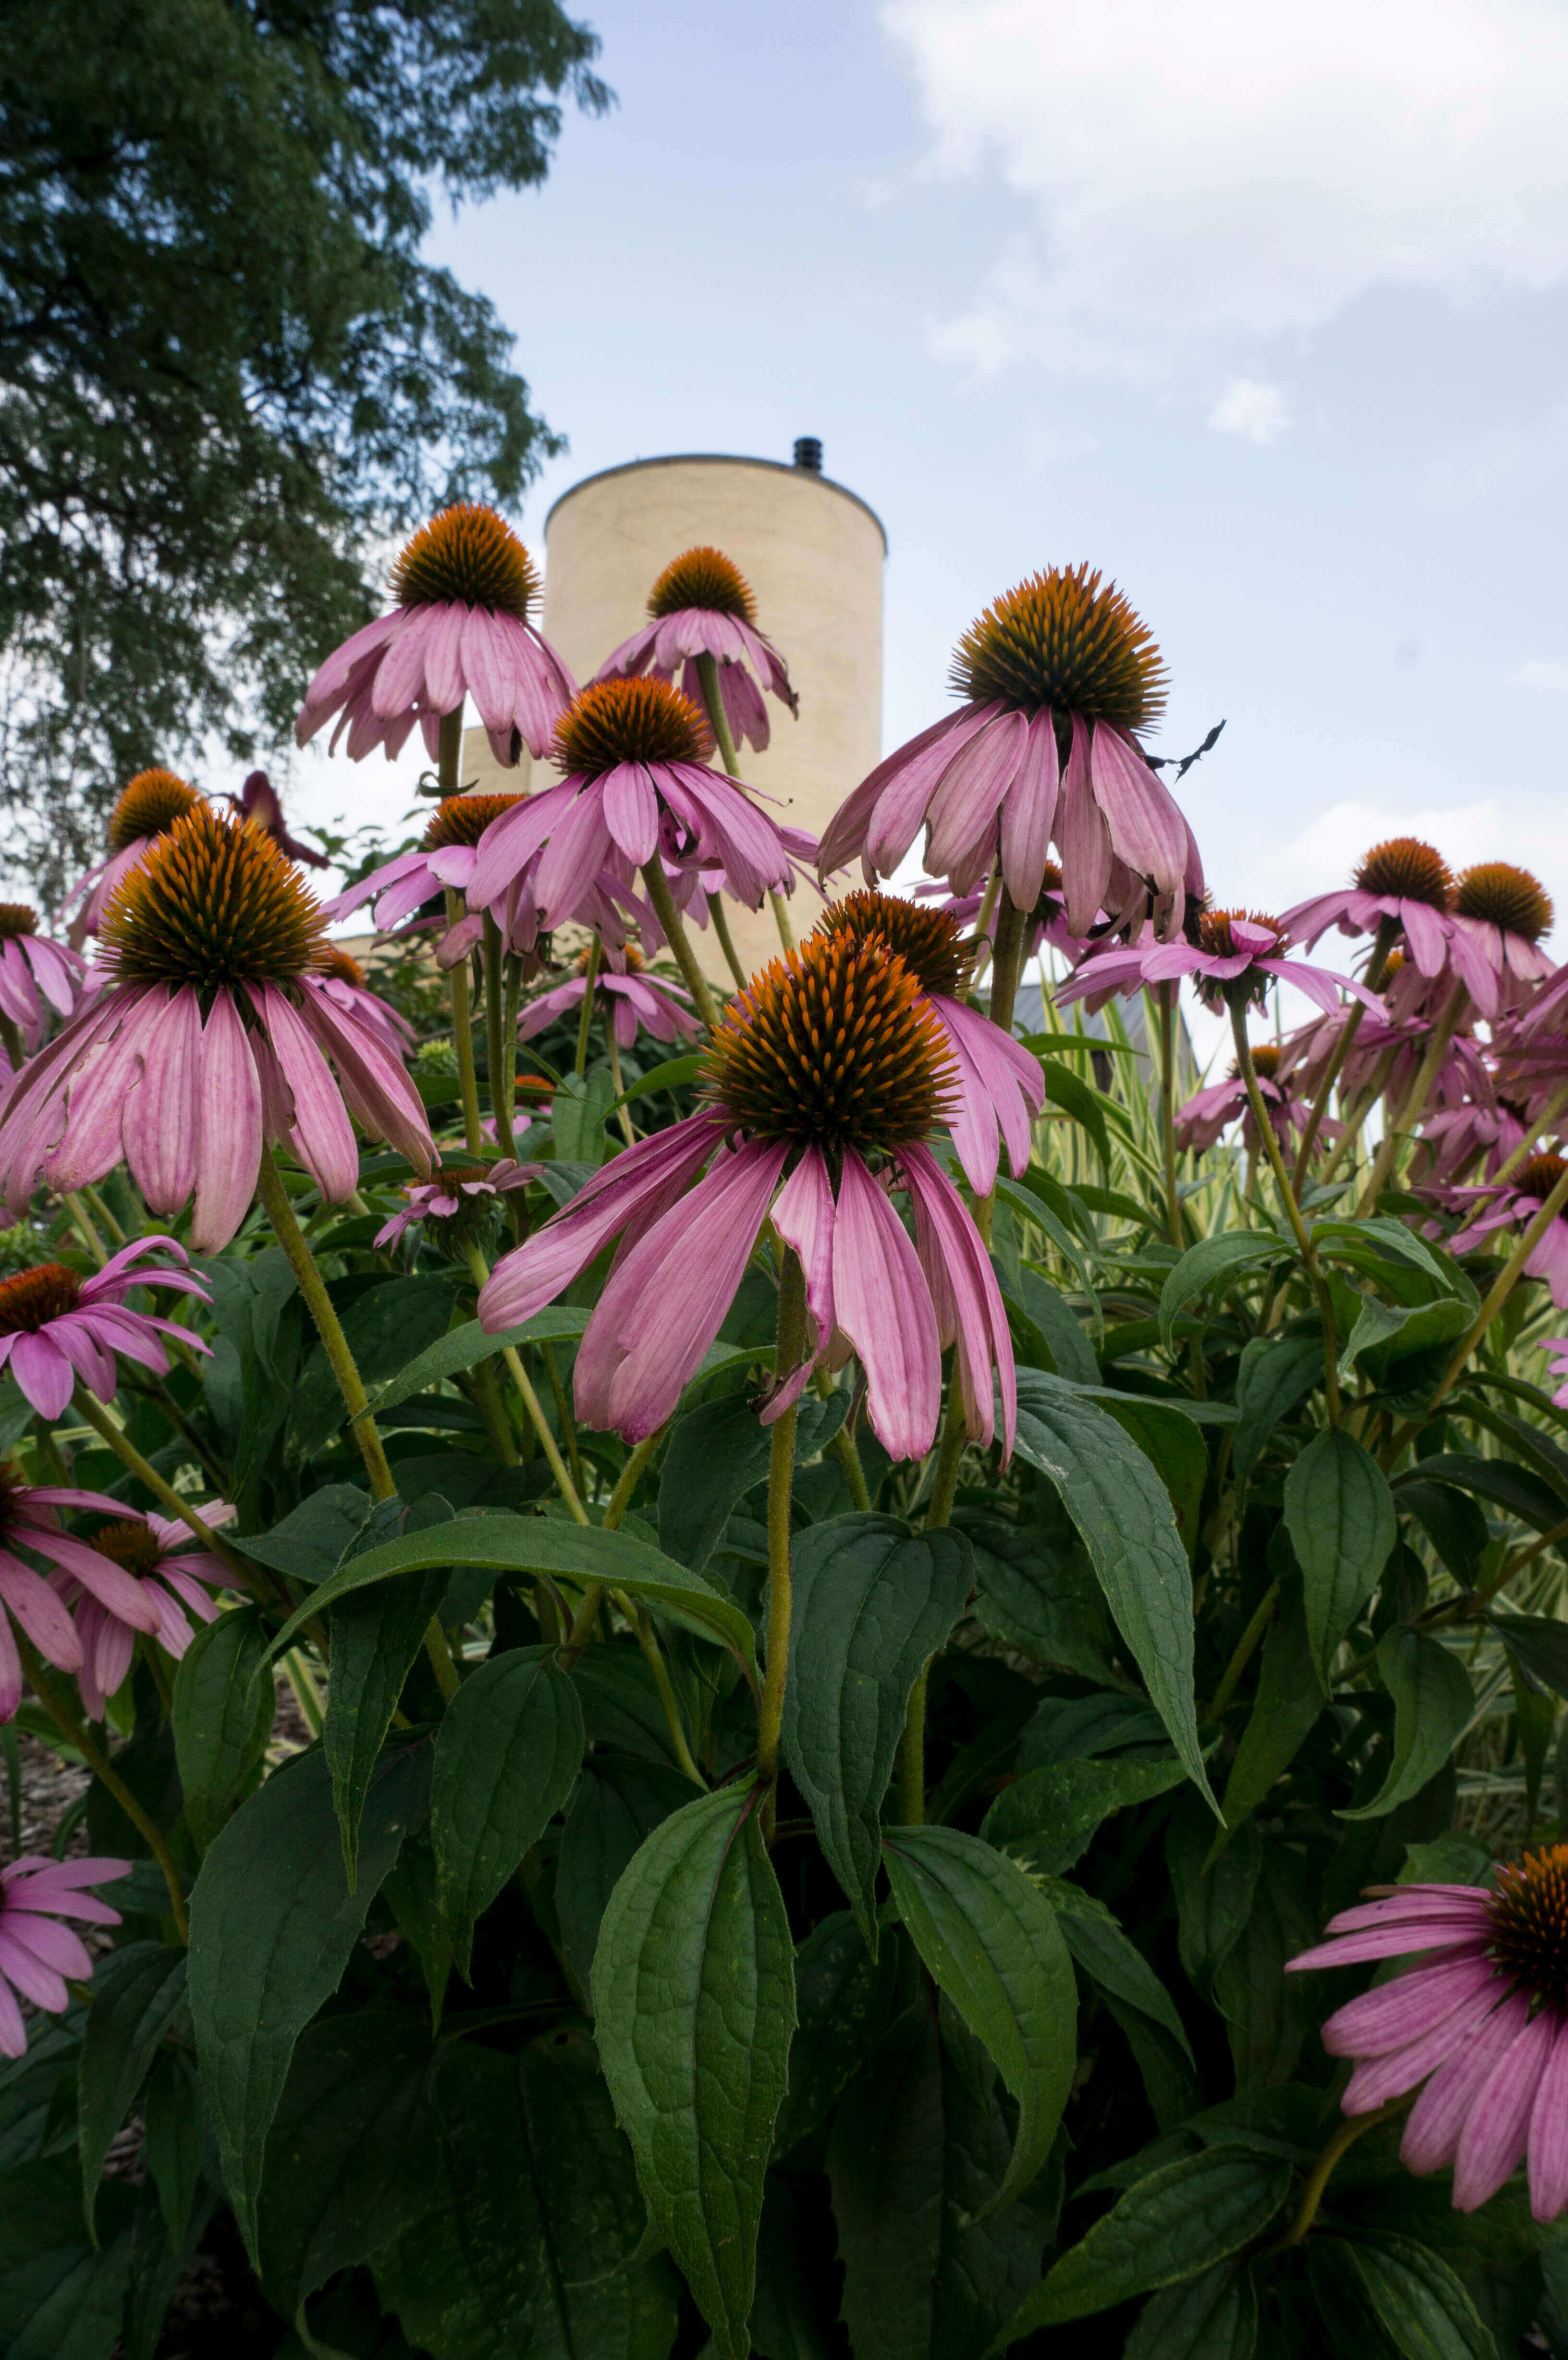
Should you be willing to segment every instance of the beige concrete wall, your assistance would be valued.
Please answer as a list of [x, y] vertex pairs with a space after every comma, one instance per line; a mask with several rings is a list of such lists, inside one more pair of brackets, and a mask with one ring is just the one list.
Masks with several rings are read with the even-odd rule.
[[[773, 740], [761, 756], [742, 746], [743, 779], [771, 797], [779, 818], [820, 835], [836, 806], [880, 757], [884, 531], [873, 513], [853, 493], [806, 471], [751, 459], [694, 456], [637, 463], [589, 478], [559, 499], [547, 519], [543, 629], [581, 681], [588, 681], [611, 651], [646, 619], [646, 596], [661, 570], [684, 549], [704, 542], [721, 549], [736, 563], [756, 594], [759, 625], [783, 652], [800, 699], [798, 721], [775, 697], [767, 699]], [[528, 785], [528, 759], [512, 773], [495, 766], [481, 731], [465, 734], [463, 775], [488, 792], [517, 791]], [[748, 969], [779, 953], [779, 939], [769, 910], [755, 916], [730, 904], [732, 930]], [[822, 903], [815, 894], [798, 888], [790, 907], [797, 937], [807, 931]], [[716, 980], [730, 981], [710, 929], [693, 934], [704, 966]]]

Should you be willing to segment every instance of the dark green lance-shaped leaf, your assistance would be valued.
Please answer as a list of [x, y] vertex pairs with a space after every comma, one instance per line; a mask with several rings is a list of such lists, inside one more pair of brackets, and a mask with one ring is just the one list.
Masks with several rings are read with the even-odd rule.
[[990, 2349], [996, 2354], [1032, 2331], [1101, 2311], [1140, 2294], [1197, 2278], [1254, 2242], [1279, 2212], [1290, 2190], [1290, 2164], [1222, 2144], [1160, 2169], [1136, 2183], [1077, 2245], [1064, 2252]]
[[[1542, 1535], [1563, 1522], [1565, 1501], [1554, 1484], [1530, 1468], [1508, 1460], [1446, 1452], [1418, 1461], [1404, 1480], [1451, 1484], [1494, 1503]], [[1396, 1494], [1403, 1486], [1402, 1482], [1395, 1485]]]
[[661, 1090], [680, 1090], [690, 1087], [697, 1078], [702, 1061], [696, 1054], [690, 1054], [661, 1062], [627, 1087], [611, 1109], [636, 1101], [645, 1096]]
[[1196, 1992], [1207, 1999], [1215, 1974], [1241, 1934], [1250, 1916], [1259, 1872], [1261, 1841], [1254, 1825], [1243, 1825], [1210, 1863], [1214, 1836], [1214, 1824], [1196, 1797], [1182, 1797], [1171, 1815], [1166, 1840], [1166, 1858], [1178, 1910], [1178, 1942], [1182, 1969]]
[[1030, 1364], [1041, 1366], [1075, 1383], [1098, 1384], [1100, 1367], [1083, 1325], [1055, 1285], [1029, 1263], [1019, 1262], [1002, 1287], [1010, 1315], [1026, 1348], [1020, 1356]]
[[205, 2110], [196, 2062], [185, 2049], [165, 2048], [156, 2060], [148, 2081], [144, 2111], [145, 2149], [147, 2169], [156, 2186], [168, 2235], [177, 2248], [183, 2244], [201, 2175]]
[[1125, 2360], [1251, 2360], [1256, 2348], [1258, 2319], [1257, 2291], [1246, 2264], [1224, 2263], [1190, 2282], [1159, 2291], [1149, 2300], [1125, 2346]]
[[683, 2270], [723, 2360], [746, 2360], [764, 2179], [784, 2092], [794, 2019], [793, 1950], [785, 1909], [759, 1826], [757, 1788], [739, 1784], [700, 1797], [662, 1823], [645, 1842], [618, 1883], [604, 1918], [592, 1975], [598, 2047], [619, 2122], [630, 2139], [648, 2211]]
[[125, 1946], [102, 1963], [94, 1976], [79, 2069], [78, 2147], [87, 2221], [92, 2225], [100, 2177], [110, 2145], [122, 2126], [165, 2034], [182, 2014], [186, 1994], [186, 1956], [183, 1947], [140, 1941]]
[[1286, 1250], [1279, 1237], [1268, 1234], [1229, 1233], [1205, 1239], [1184, 1252], [1171, 1269], [1162, 1286], [1159, 1312], [1161, 1339], [1169, 1347], [1177, 1317], [1194, 1297], [1214, 1289], [1221, 1293], [1245, 1269], [1265, 1260], [1281, 1258]]
[[[692, 1798], [692, 1783], [684, 1774], [664, 1764], [621, 1753], [594, 1750], [588, 1754], [566, 1817], [557, 1863], [554, 1899], [564, 1950], [585, 1993], [589, 1989], [593, 1959], [604, 1914], [617, 1881], [642, 1842], [665, 1819]], [[583, 1664], [573, 1673], [574, 1690], [582, 1685]]]
[[313, 1586], [325, 1581], [346, 1555], [372, 1513], [372, 1502], [365, 1490], [347, 1484], [323, 1484], [267, 1534], [246, 1536], [243, 1543], [245, 1553], [295, 1580]]
[[1212, 1801], [1197, 1734], [1192, 1677], [1193, 1626], [1190, 1568], [1164, 1487], [1149, 1460], [1111, 1418], [1061, 1381], [1039, 1371], [1019, 1371], [1017, 1452], [1053, 1482], [1082, 1535], [1114, 1616], [1191, 1777]]
[[1476, 1299], [1465, 1275], [1453, 1262], [1438, 1255], [1409, 1226], [1390, 1215], [1317, 1221], [1312, 1229], [1313, 1242], [1323, 1258], [1349, 1260], [1363, 1264], [1414, 1268], [1434, 1282], [1444, 1295], [1461, 1294], [1474, 1306]]
[[[689, 1410], [672, 1428], [659, 1482], [659, 1546], [669, 1555], [699, 1574], [707, 1562], [731, 1514], [746, 1492], [767, 1476], [771, 1434], [746, 1396], [728, 1395]], [[824, 1446], [844, 1421], [849, 1396], [839, 1393], [826, 1402], [806, 1399], [798, 1412], [796, 1461], [799, 1466]]]
[[1301, 1580], [1292, 1572], [1281, 1579], [1279, 1593], [1265, 1636], [1254, 1707], [1233, 1764], [1225, 1796], [1225, 1825], [1235, 1830], [1249, 1816], [1290, 1765], [1323, 1710], [1325, 1699], [1308, 1635]]
[[1371, 1596], [1397, 1535], [1397, 1515], [1387, 1479], [1365, 1448], [1341, 1427], [1319, 1434], [1301, 1453], [1284, 1482], [1284, 1519], [1303, 1579], [1306, 1624], [1313, 1662], [1325, 1681], [1334, 1651]]
[[1399, 1625], [1385, 1634], [1377, 1650], [1377, 1671], [1395, 1705], [1394, 1743], [1387, 1777], [1377, 1797], [1358, 1808], [1340, 1810], [1339, 1817], [1353, 1819], [1383, 1817], [1421, 1789], [1442, 1766], [1475, 1710], [1470, 1678], [1459, 1658], [1437, 1640], [1408, 1625]]
[[1071, 2086], [1075, 2051], [1076, 1993], [1071, 1960], [1053, 1911], [1018, 1863], [975, 1837], [950, 1828], [917, 1827], [887, 1831], [883, 1851], [897, 1907], [928, 1970], [988, 2052], [1019, 2108], [1013, 2162], [986, 2210], [997, 2212], [1029, 2185], [1047, 2160]]
[[1234, 1438], [1233, 1466], [1237, 1482], [1247, 1482], [1275, 1427], [1302, 1402], [1324, 1374], [1322, 1340], [1313, 1337], [1290, 1336], [1273, 1338], [1252, 1338], [1243, 1350], [1236, 1385], [1236, 1405], [1240, 1414]]
[[[408, 1674], [421, 1650], [429, 1624], [446, 1590], [447, 1570], [438, 1568], [340, 1599], [330, 1610], [331, 1673], [321, 1745], [331, 1772], [350, 1887], [355, 1883], [358, 1830], [366, 1791]], [[382, 1504], [396, 1528], [427, 1529], [453, 1521], [446, 1501], [429, 1496], [408, 1507], [394, 1500]]]
[[1503, 1642], [1511, 1658], [1534, 1678], [1560, 1696], [1568, 1696], [1568, 1625], [1552, 1617], [1505, 1613], [1494, 1611], [1486, 1619]]
[[1489, 2328], [1484, 2323], [1461, 2280], [1443, 2259], [1427, 2245], [1405, 2236], [1383, 2235], [1347, 2241], [1344, 2248], [1377, 2322], [1404, 2360], [1497, 2360], [1497, 2344]]
[[1043, 1662], [1053, 1663], [1103, 1683], [1122, 1681], [1111, 1660], [1116, 1642], [1103, 1593], [1075, 1529], [1061, 1515], [1062, 1533], [1046, 1533], [961, 1510], [953, 1526], [964, 1531], [974, 1551], [978, 1589], [975, 1611], [979, 1624], [991, 1635]]
[[1182, 1783], [1188, 1774], [1175, 1758], [1154, 1761], [1113, 1757], [1051, 1763], [1025, 1773], [995, 1799], [982, 1826], [986, 1841], [1027, 1854], [1038, 1868], [1054, 1875], [1064, 1872], [1083, 1855], [1101, 1822], [1114, 1811], [1149, 1799]]
[[430, 1385], [466, 1371], [507, 1349], [528, 1344], [575, 1340], [584, 1332], [590, 1314], [585, 1310], [559, 1305], [536, 1314], [532, 1318], [505, 1331], [487, 1333], [475, 1319], [450, 1330], [413, 1358], [373, 1394], [371, 1406], [377, 1415], [408, 1400]]
[[1147, 1960], [1125, 1934], [1107, 1907], [1077, 1886], [1051, 1876], [1041, 1878], [1041, 1890], [1054, 1912], [1074, 1963], [1105, 1996], [1118, 2000], [1165, 2030], [1191, 2062], [1192, 2051], [1179, 2012]]
[[571, 1795], [582, 1762], [584, 1740], [582, 1711], [572, 1683], [549, 1646], [511, 1650], [485, 1663], [464, 1681], [441, 1720], [436, 1738], [430, 1819], [441, 1899], [461, 1972], [468, 1973], [474, 1926]]
[[442, 2060], [434, 2081], [440, 2139], [429, 2160], [427, 2204], [419, 2222], [376, 2255], [373, 2267], [381, 2303], [397, 2313], [410, 2344], [441, 2360], [666, 2360], [676, 2325], [671, 2275], [662, 2259], [635, 2260], [645, 2223], [626, 2143], [615, 2127], [608, 2093], [583, 2037], [561, 2029], [512, 2056], [463, 2043]]
[[199, 1850], [204, 1851], [228, 1819], [238, 1798], [260, 1764], [271, 1732], [276, 1701], [268, 1635], [256, 1607], [245, 1606], [220, 1614], [216, 1621], [199, 1628], [175, 1670], [170, 1717], [187, 1825]]
[[[443, 1277], [434, 1275], [386, 1280], [356, 1295], [342, 1314], [343, 1333], [366, 1386], [393, 1376], [410, 1357], [423, 1351], [446, 1335], [453, 1307], [452, 1287]], [[323, 1348], [319, 1343], [308, 1355], [291, 1404], [289, 1444], [303, 1457], [310, 1458], [335, 1434], [348, 1414], [343, 1395]]]
[[800, 1947], [794, 1962], [798, 2021], [789, 2058], [788, 2095], [776, 2131], [776, 2153], [783, 2155], [827, 2122], [839, 2097], [864, 2067], [869, 2048], [887, 2027], [898, 1979], [897, 1946], [889, 1943], [874, 1961], [851, 1916], [841, 1910], [823, 1919]]
[[1133, 1394], [1109, 1397], [1102, 1391], [1098, 1396], [1108, 1413], [1154, 1465], [1169, 1494], [1178, 1530], [1191, 1560], [1199, 1536], [1199, 1510], [1208, 1470], [1208, 1457], [1201, 1428], [1181, 1411]]
[[189, 1983], [198, 2050], [228, 2191], [243, 2234], [253, 2251], [265, 2144], [299, 2033], [337, 1986], [373, 1897], [408, 1829], [424, 1814], [430, 1749], [420, 1743], [385, 1755], [372, 1782], [362, 1821], [357, 1891], [349, 1891], [327, 1764], [317, 1748], [295, 1758], [244, 1804], [210, 1849], [192, 1896]]
[[595, 1167], [603, 1163], [606, 1150], [604, 1123], [616, 1095], [614, 1078], [606, 1067], [597, 1065], [588, 1076], [568, 1075], [550, 1102], [556, 1156], [567, 1162], [585, 1162]]
[[1316, 1936], [1312, 1890], [1299, 1861], [1280, 1843], [1263, 1843], [1252, 1907], [1244, 1928], [1214, 1975], [1211, 1997], [1226, 2022], [1238, 2092], [1245, 2096], [1277, 2088], [1291, 2076], [1309, 2025], [1318, 2021], [1306, 1977], [1285, 1972], [1287, 1961], [1312, 1945]]
[[916, 1535], [898, 1518], [866, 1512], [836, 1517], [800, 1534], [793, 1544], [790, 1677], [785, 1699], [781, 1743], [791, 1775], [811, 1813], [820, 1843], [873, 1952], [877, 1948], [877, 1884], [881, 1811], [914, 1682], [960, 1618], [974, 1578], [971, 1553], [962, 1535], [940, 1530]]
[[1481, 1562], [1491, 1538], [1486, 1518], [1474, 1497], [1454, 1485], [1416, 1481], [1400, 1483], [1396, 1501], [1400, 1512], [1416, 1519], [1446, 1569], [1464, 1590], [1478, 1587], [1481, 1578]]
[[929, 2006], [911, 2007], [895, 2022], [865, 2060], [865, 2070], [840, 2103], [826, 2157], [844, 2272], [843, 2312], [857, 2360], [956, 2360], [977, 2354], [1039, 2276], [1040, 2252], [1050, 2232], [1050, 2169], [1023, 2200], [996, 2213], [992, 2201], [1007, 2170], [1010, 2142], [989, 2060], [944, 2004], [939, 2024]]
[[671, 1619], [732, 1649], [748, 1667], [756, 1666], [753, 1628], [741, 1609], [702, 1579], [626, 1532], [584, 1527], [542, 1516], [485, 1514], [460, 1517], [436, 1534], [412, 1533], [359, 1556], [343, 1567], [291, 1617], [273, 1643], [275, 1654], [286, 1646], [310, 1614], [354, 1591], [435, 1566], [494, 1568], [497, 1571], [556, 1574], [578, 1583], [605, 1583], [623, 1590]]
[[267, 2144], [267, 2165], [259, 2208], [260, 2273], [268, 2295], [286, 2319], [336, 2270], [365, 2260], [419, 2221], [430, 2204], [436, 2127], [429, 2099], [434, 2051], [419, 2016], [383, 2010], [359, 2010], [326, 2017], [306, 2028], [299, 2042]]

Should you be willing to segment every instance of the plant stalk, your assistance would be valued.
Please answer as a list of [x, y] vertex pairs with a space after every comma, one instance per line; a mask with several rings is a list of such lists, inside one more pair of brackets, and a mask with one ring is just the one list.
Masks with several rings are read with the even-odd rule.
[[706, 895], [707, 905], [713, 930], [737, 989], [745, 990], [750, 978], [741, 961], [731, 933], [722, 893], [713, 892]]
[[[611, 1531], [618, 1528], [643, 1473], [668, 1432], [668, 1423], [636, 1447], [620, 1474], [605, 1509], [602, 1529]], [[588, 1587], [561, 1651], [568, 1668], [586, 1644], [599, 1610], [604, 1584], [596, 1582]]]
[[489, 1079], [497, 1144], [504, 1157], [515, 1158], [513, 1105], [516, 1054], [516, 1026], [507, 1032], [505, 1003], [505, 965], [506, 955], [502, 933], [488, 911], [483, 920], [484, 957]]
[[350, 1424], [365, 1461], [374, 1495], [378, 1502], [395, 1496], [397, 1488], [357, 1367], [322, 1279], [298, 1223], [270, 1147], [262, 1147], [256, 1191], [311, 1316], [350, 1415]]
[[[798, 1411], [793, 1404], [775, 1420], [771, 1429], [768, 1502], [768, 1561], [766, 1672], [758, 1724], [757, 1769], [768, 1790], [763, 1808], [765, 1838], [771, 1843], [775, 1826], [779, 1750], [787, 1680], [791, 1618], [791, 1496]], [[775, 1376], [781, 1384], [796, 1371], [805, 1350], [806, 1306], [804, 1274], [793, 1248], [788, 1248], [779, 1271]]]
[[1396, 1115], [1392, 1113], [1356, 1210], [1356, 1218], [1367, 1218], [1375, 1208], [1377, 1196], [1393, 1174], [1401, 1151], [1421, 1120], [1454, 1034], [1468, 1005], [1468, 991], [1460, 984], [1453, 990], [1410, 1090]]
[[[1567, 1167], [1523, 1233], [1454, 1353], [1425, 1414], [1428, 1419], [1460, 1376], [1470, 1354], [1504, 1307], [1536, 1247], [1568, 1204], [1568, 1171]], [[1416, 1430], [1414, 1422], [1399, 1428], [1391, 1446], [1393, 1457]]]
[[1323, 1327], [1326, 1400], [1331, 1425], [1340, 1424], [1341, 1405], [1337, 1370], [1337, 1338], [1331, 1297], [1286, 1169], [1269, 1111], [1260, 1093], [1247, 1034], [1243, 1004], [1239, 1000], [1232, 1001], [1230, 1011], [1239, 1073], [1244, 1083], [1256, 1128], [1259, 1134], [1307, 1275], [1313, 1289]]
[[602, 938], [596, 929], [590, 941], [574, 1060], [574, 1073], [580, 1077], [585, 1074], [594, 1003], [596, 982], [602, 953]]
[[253, 1570], [223, 1535], [203, 1522], [191, 1502], [175, 1491], [136, 1448], [103, 1407], [84, 1385], [78, 1383], [72, 1407], [146, 1488], [152, 1492], [167, 1513], [179, 1519], [234, 1574], [235, 1585], [265, 1601], [267, 1596]]
[[1491, 1177], [1494, 1182], [1507, 1179], [1532, 1153], [1538, 1141], [1552, 1132], [1568, 1108], [1568, 1084], [1552, 1098], [1544, 1112], [1535, 1122], [1529, 1132]]
[[712, 1032], [718, 1025], [718, 1011], [708, 984], [696, 957], [657, 853], [642, 869], [641, 874], [651, 902], [702, 1022]]
[[[717, 661], [711, 653], [703, 652], [696, 660], [702, 698], [724, 769], [731, 778], [740, 780], [741, 766], [724, 707]], [[768, 897], [783, 949], [788, 953], [796, 947], [784, 894], [770, 889]], [[726, 934], [719, 936], [738, 987], [744, 989], [749, 978], [740, 967]], [[719, 897], [710, 897], [711, 912]]]
[[[1297, 1153], [1292, 1185], [1300, 1191], [1335, 1086], [1366, 1012], [1365, 1003], [1357, 999], [1352, 1002], [1329, 1064], [1313, 1101]], [[1380, 986], [1399, 929], [1398, 921], [1384, 915], [1379, 921], [1373, 951], [1365, 978], [1366, 989], [1376, 991]]]
[[1329, 2180], [1337, 2164], [1352, 2145], [1368, 2131], [1394, 2117], [1410, 2103], [1410, 2093], [1402, 2093], [1371, 2113], [1346, 2117], [1321, 2151], [1309, 2176], [1290, 2229], [1270, 2251], [1279, 2252], [1301, 2245], [1312, 2228]]
[[85, 1724], [76, 1720], [31, 1644], [18, 1632], [17, 1644], [32, 1686], [49, 1719], [82, 1758], [147, 1842], [164, 1876], [172, 1915], [182, 1944], [190, 1941], [190, 1920], [180, 1874], [161, 1830], [113, 1768], [109, 1756], [97, 1743]]
[[1168, 1226], [1171, 1242], [1180, 1252], [1185, 1240], [1177, 1176], [1177, 1153], [1174, 1098], [1176, 1059], [1176, 986], [1168, 982], [1155, 987], [1160, 1014], [1160, 1056], [1161, 1129]]

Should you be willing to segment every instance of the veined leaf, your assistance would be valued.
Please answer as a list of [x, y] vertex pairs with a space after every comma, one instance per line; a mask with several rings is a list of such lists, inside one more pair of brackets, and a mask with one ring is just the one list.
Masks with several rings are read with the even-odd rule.
[[1399, 1625], [1385, 1634], [1377, 1650], [1377, 1670], [1396, 1706], [1393, 1752], [1384, 1786], [1368, 1804], [1339, 1811], [1340, 1818], [1357, 1819], [1384, 1816], [1423, 1787], [1442, 1766], [1474, 1713], [1475, 1699], [1469, 1677], [1458, 1657], [1438, 1641], [1408, 1625]]
[[1286, 1251], [1276, 1235], [1233, 1231], [1201, 1240], [1181, 1255], [1162, 1285], [1159, 1313], [1161, 1338], [1169, 1347], [1177, 1317], [1196, 1295], [1230, 1284], [1245, 1269], [1265, 1260], [1282, 1259]]
[[584, 1743], [582, 1710], [574, 1688], [550, 1647], [533, 1646], [494, 1655], [468, 1677], [448, 1706], [436, 1733], [430, 1819], [441, 1901], [461, 1972], [468, 1974], [474, 1927], [557, 1811], [564, 1808], [577, 1780]]
[[1397, 1535], [1397, 1516], [1388, 1481], [1363, 1445], [1340, 1427], [1318, 1434], [1296, 1459], [1284, 1485], [1284, 1520], [1302, 1578], [1307, 1631], [1313, 1661], [1324, 1682], [1336, 1647], [1373, 1593]]
[[517, 1327], [493, 1334], [486, 1333], [476, 1319], [458, 1326], [419, 1354], [372, 1396], [371, 1407], [377, 1415], [424, 1390], [427, 1386], [463, 1371], [508, 1348], [532, 1343], [573, 1340], [584, 1333], [590, 1314], [585, 1310], [561, 1305], [547, 1308]]
[[204, 1850], [226, 1822], [244, 1788], [259, 1765], [271, 1731], [276, 1701], [267, 1636], [257, 1608], [245, 1605], [220, 1614], [214, 1622], [199, 1627], [175, 1670], [170, 1717], [188, 1829], [199, 1850]]

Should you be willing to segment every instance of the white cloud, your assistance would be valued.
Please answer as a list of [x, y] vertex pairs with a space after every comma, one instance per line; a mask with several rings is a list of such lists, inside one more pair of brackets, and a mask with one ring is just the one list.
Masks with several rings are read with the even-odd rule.
[[1036, 231], [1005, 250], [939, 348], [986, 369], [1022, 355], [1060, 370], [1154, 384], [1181, 378], [1211, 353], [1310, 334], [1369, 289], [1434, 290], [1461, 301], [1503, 288], [1543, 290], [1568, 273], [1568, 16], [1556, 0], [1321, 0], [1312, 11], [1258, 5], [1258, 0], [881, 0], [881, 23], [910, 71], [936, 139], [930, 169], [946, 177], [975, 174], [990, 164], [1037, 214]]
[[1266, 447], [1278, 440], [1292, 421], [1287, 396], [1279, 386], [1241, 376], [1227, 380], [1209, 414], [1207, 424], [1214, 430]]
[[1558, 660], [1531, 660], [1519, 666], [1510, 677], [1508, 684], [1552, 694], [1568, 693], [1568, 661]]

